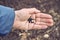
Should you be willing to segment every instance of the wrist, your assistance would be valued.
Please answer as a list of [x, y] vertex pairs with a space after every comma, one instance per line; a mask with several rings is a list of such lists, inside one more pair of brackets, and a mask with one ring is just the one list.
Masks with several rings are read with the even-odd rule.
[[15, 17], [13, 27], [13, 29], [17, 29], [18, 27], [17, 28], [18, 24], [17, 26], [19, 19], [17, 15], [17, 11], [15, 11]]

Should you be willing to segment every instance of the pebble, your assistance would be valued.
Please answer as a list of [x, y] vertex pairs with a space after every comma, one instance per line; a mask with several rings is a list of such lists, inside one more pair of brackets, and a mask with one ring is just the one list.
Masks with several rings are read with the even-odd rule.
[[49, 36], [50, 35], [46, 34], [45, 33], [44, 38], [48, 38]]

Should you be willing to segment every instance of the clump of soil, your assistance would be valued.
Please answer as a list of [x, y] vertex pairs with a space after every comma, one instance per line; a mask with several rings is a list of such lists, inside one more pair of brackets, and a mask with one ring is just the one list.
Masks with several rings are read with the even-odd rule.
[[60, 0], [0, 0], [0, 5], [2, 5], [10, 7], [16, 9], [14, 10], [18, 10], [24, 8], [29, 8], [34, 7], [38, 9], [42, 12], [49, 14], [53, 16], [53, 18], [55, 25], [53, 25], [53, 26], [43, 30], [27, 30], [29, 31], [25, 30], [15, 30], [13, 31], [9, 34], [8, 34], [5, 36], [0, 37], [0, 40], [60, 40], [60, 26], [59, 28], [60, 24]]

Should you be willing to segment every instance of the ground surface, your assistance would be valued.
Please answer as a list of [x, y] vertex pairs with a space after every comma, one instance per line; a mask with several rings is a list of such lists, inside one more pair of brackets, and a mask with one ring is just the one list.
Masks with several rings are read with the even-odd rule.
[[7, 36], [0, 37], [0, 40], [60, 40], [60, 24], [59, 26], [60, 22], [60, 0], [0, 0], [0, 4], [2, 5], [11, 7], [15, 9], [16, 10], [23, 8], [29, 8], [34, 7], [40, 10], [45, 13], [52, 15], [55, 23], [55, 25], [52, 25], [54, 26], [47, 28], [49, 29], [41, 30], [32, 30], [26, 31], [28, 30], [17, 30], [13, 31], [9, 34], [5, 35]]

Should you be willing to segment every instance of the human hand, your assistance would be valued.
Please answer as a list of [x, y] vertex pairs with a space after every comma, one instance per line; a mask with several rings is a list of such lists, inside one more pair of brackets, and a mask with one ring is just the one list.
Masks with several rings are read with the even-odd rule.
[[[52, 16], [48, 14], [41, 13], [40, 11], [35, 8], [26, 8], [16, 11], [15, 12], [15, 19], [13, 27], [19, 29], [24, 30], [37, 29], [45, 29], [49, 26], [52, 26], [53, 24]], [[35, 22], [33, 23], [29, 23], [28, 20], [31, 16], [32, 20], [33, 18]]]

